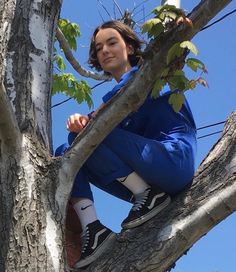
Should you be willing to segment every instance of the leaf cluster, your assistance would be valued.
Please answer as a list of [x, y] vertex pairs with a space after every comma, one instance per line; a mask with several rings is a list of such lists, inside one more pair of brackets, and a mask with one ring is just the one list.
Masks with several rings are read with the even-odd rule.
[[77, 50], [77, 44], [76, 40], [78, 36], [79, 38], [81, 34], [80, 30], [79, 25], [75, 23], [71, 23], [69, 20], [65, 19], [59, 19], [58, 22], [58, 26], [59, 28], [62, 32], [68, 43], [70, 48], [73, 50]]
[[[91, 97], [91, 89], [87, 82], [83, 80], [79, 81], [70, 73], [65, 73], [66, 67], [64, 59], [60, 53], [64, 50], [59, 46], [60, 52], [54, 45], [54, 59], [53, 57], [54, 65], [53, 86], [52, 90], [52, 94], [61, 93], [74, 99], [79, 103], [82, 103], [84, 100], [88, 105], [90, 109], [93, 105]], [[67, 41], [68, 45], [71, 50], [77, 50], [77, 43], [76, 39], [81, 35], [79, 26], [75, 23], [71, 23], [68, 19], [59, 19], [58, 23], [58, 27], [62, 32], [64, 36]]]
[[169, 28], [169, 24], [166, 23], [168, 18], [169, 23], [170, 22], [176, 22], [180, 16], [185, 18], [184, 10], [177, 8], [173, 5], [165, 5], [163, 6], [159, 6], [152, 10], [152, 12], [155, 16], [144, 23], [142, 27], [142, 33], [147, 33], [148, 37], [151, 38], [156, 38], [163, 33]]
[[[195, 58], [190, 58], [186, 59], [183, 64], [182, 57], [189, 53], [190, 51], [196, 55], [198, 51], [196, 47], [192, 42], [188, 41], [183, 42], [174, 44], [170, 49], [168, 53], [166, 62], [167, 66], [163, 72], [161, 78], [156, 81], [153, 88], [152, 93], [153, 98], [159, 97], [162, 90], [167, 83], [173, 93], [170, 95], [169, 102], [177, 113], [181, 108], [184, 102], [184, 92], [188, 90], [192, 90], [196, 88], [197, 83], [207, 87], [207, 83], [201, 76], [196, 79], [188, 79], [185, 74], [183, 70], [185, 63], [193, 72], [201, 71], [201, 73], [207, 73], [207, 70], [203, 62]], [[179, 65], [179, 59], [181, 63]]]
[[90, 98], [91, 93], [91, 89], [89, 85], [88, 85], [86, 81], [82, 80], [80, 82], [72, 75], [74, 74], [67, 73], [64, 73], [60, 74], [54, 74], [53, 79], [53, 83], [52, 94], [54, 95], [57, 93], [62, 93], [67, 96], [74, 98], [79, 104], [83, 102], [84, 101], [86, 101], [90, 109], [93, 105], [93, 103], [91, 97]]
[[[194, 89], [198, 83], [202, 84], [203, 86], [207, 86], [207, 82], [201, 77], [194, 79], [188, 79], [185, 74], [183, 70], [185, 63], [192, 71], [196, 72], [199, 70], [204, 73], [207, 73], [204, 63], [196, 58], [190, 58], [186, 59], [186, 57], [191, 51], [194, 55], [198, 55], [198, 51], [196, 47], [192, 42], [188, 41], [185, 41], [174, 44], [168, 52], [166, 62], [166, 67], [161, 76], [155, 83], [152, 91], [152, 95], [155, 99], [160, 96], [162, 90], [166, 84], [168, 84], [172, 93], [169, 98], [169, 102], [177, 113], [181, 108], [184, 102], [184, 93], [185, 91]], [[166, 5], [159, 7], [155, 8], [152, 12], [154, 13], [155, 17], [145, 22], [142, 28], [142, 33], [147, 33], [149, 38], [159, 39], [161, 34], [167, 31], [166, 26], [166, 18], [167, 16], [171, 18], [171, 22], [175, 24], [180, 21], [192, 26], [192, 22], [188, 19], [186, 17], [183, 10], [179, 9], [172, 5]]]

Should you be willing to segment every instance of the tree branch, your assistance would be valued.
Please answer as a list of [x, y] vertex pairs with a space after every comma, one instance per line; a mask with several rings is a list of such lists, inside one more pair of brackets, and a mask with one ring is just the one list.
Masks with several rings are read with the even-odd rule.
[[5, 90], [5, 88], [3, 84], [1, 84], [0, 87], [0, 117], [1, 115], [0, 122], [0, 134], [4, 141], [11, 144], [11, 146], [15, 147], [19, 146], [19, 140], [21, 139], [21, 135], [17, 122], [15, 115], [15, 114], [12, 109], [12, 105], [11, 105]]
[[154, 271], [163, 272], [168, 270], [175, 262], [179, 258], [199, 239], [217, 224], [236, 210], [236, 125], [236, 110], [230, 117], [227, 122], [222, 137], [210, 152], [207, 157], [202, 163], [194, 179], [193, 185], [174, 199], [169, 207], [163, 211], [157, 216], [143, 225], [132, 230], [123, 231], [118, 237], [117, 241], [112, 246], [113, 249], [106, 252], [101, 259], [92, 264], [89, 268], [82, 271], [117, 271], [143, 271], [141, 272]]
[[105, 80], [112, 79], [108, 76], [104, 75], [92, 72], [93, 71], [89, 71], [83, 68], [74, 57], [63, 34], [61, 30], [58, 27], [56, 33], [56, 38], [57, 38], [64, 53], [66, 58], [75, 70], [76, 71], [81, 75], [85, 77], [89, 77], [96, 80]]

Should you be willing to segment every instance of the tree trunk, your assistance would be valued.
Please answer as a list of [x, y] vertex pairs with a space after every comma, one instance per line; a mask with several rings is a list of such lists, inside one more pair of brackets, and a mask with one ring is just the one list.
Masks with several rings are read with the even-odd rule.
[[0, 129], [0, 220], [0, 271], [64, 271], [63, 247], [62, 218], [55, 201], [55, 185], [52, 181], [56, 180], [56, 167], [50, 156], [51, 146], [51, 93], [52, 57], [55, 28], [60, 7], [59, 1], [32, 1], [1, 1], [0, 26], [1, 48], [0, 46], [1, 70], [0, 109], [1, 116]]
[[1, 218], [0, 227], [1, 252], [0, 257], [0, 271], [64, 271], [62, 255], [63, 246], [62, 244], [61, 221], [58, 212], [52, 204], [54, 200], [53, 194], [50, 198], [47, 193], [49, 189], [52, 193], [52, 188], [48, 188], [48, 184], [52, 184], [51, 180], [55, 179], [55, 175], [49, 171], [50, 167], [50, 160], [47, 160], [48, 155], [37, 142], [33, 142], [30, 137], [23, 135], [21, 145], [17, 151], [9, 150], [3, 143], [1, 157], [1, 193], [0, 214]]

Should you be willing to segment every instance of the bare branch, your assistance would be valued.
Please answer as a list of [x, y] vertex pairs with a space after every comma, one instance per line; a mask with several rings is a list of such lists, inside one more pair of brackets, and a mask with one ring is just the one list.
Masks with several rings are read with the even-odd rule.
[[79, 63], [75, 58], [72, 53], [65, 38], [63, 34], [59, 28], [57, 28], [56, 37], [58, 40], [62, 49], [63, 49], [64, 53], [66, 58], [75, 70], [81, 75], [85, 77], [89, 77], [96, 80], [107, 80], [111, 79], [110, 77], [100, 74], [89, 71], [82, 67]]
[[0, 134], [5, 142], [7, 142], [11, 144], [11, 146], [19, 146], [19, 140], [21, 139], [21, 135], [17, 122], [16, 118], [9, 100], [6, 93], [3, 83], [0, 86], [0, 117], [1, 115], [0, 122]]
[[113, 19], [111, 15], [105, 6], [102, 2], [101, 0], [97, 0], [98, 3], [99, 1], [99, 3], [103, 8], [106, 12], [108, 16], [109, 16], [111, 20], [114, 20], [114, 17]]
[[115, 6], [118, 10], [121, 16], [123, 16], [122, 10], [121, 9], [116, 0], [113, 0], [113, 2]]

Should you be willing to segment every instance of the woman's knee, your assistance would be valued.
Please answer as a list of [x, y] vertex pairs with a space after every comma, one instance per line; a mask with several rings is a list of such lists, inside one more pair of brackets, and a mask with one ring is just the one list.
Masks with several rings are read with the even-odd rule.
[[56, 148], [55, 153], [55, 155], [56, 157], [61, 156], [64, 154], [69, 147], [70, 146], [66, 143], [63, 144]]

